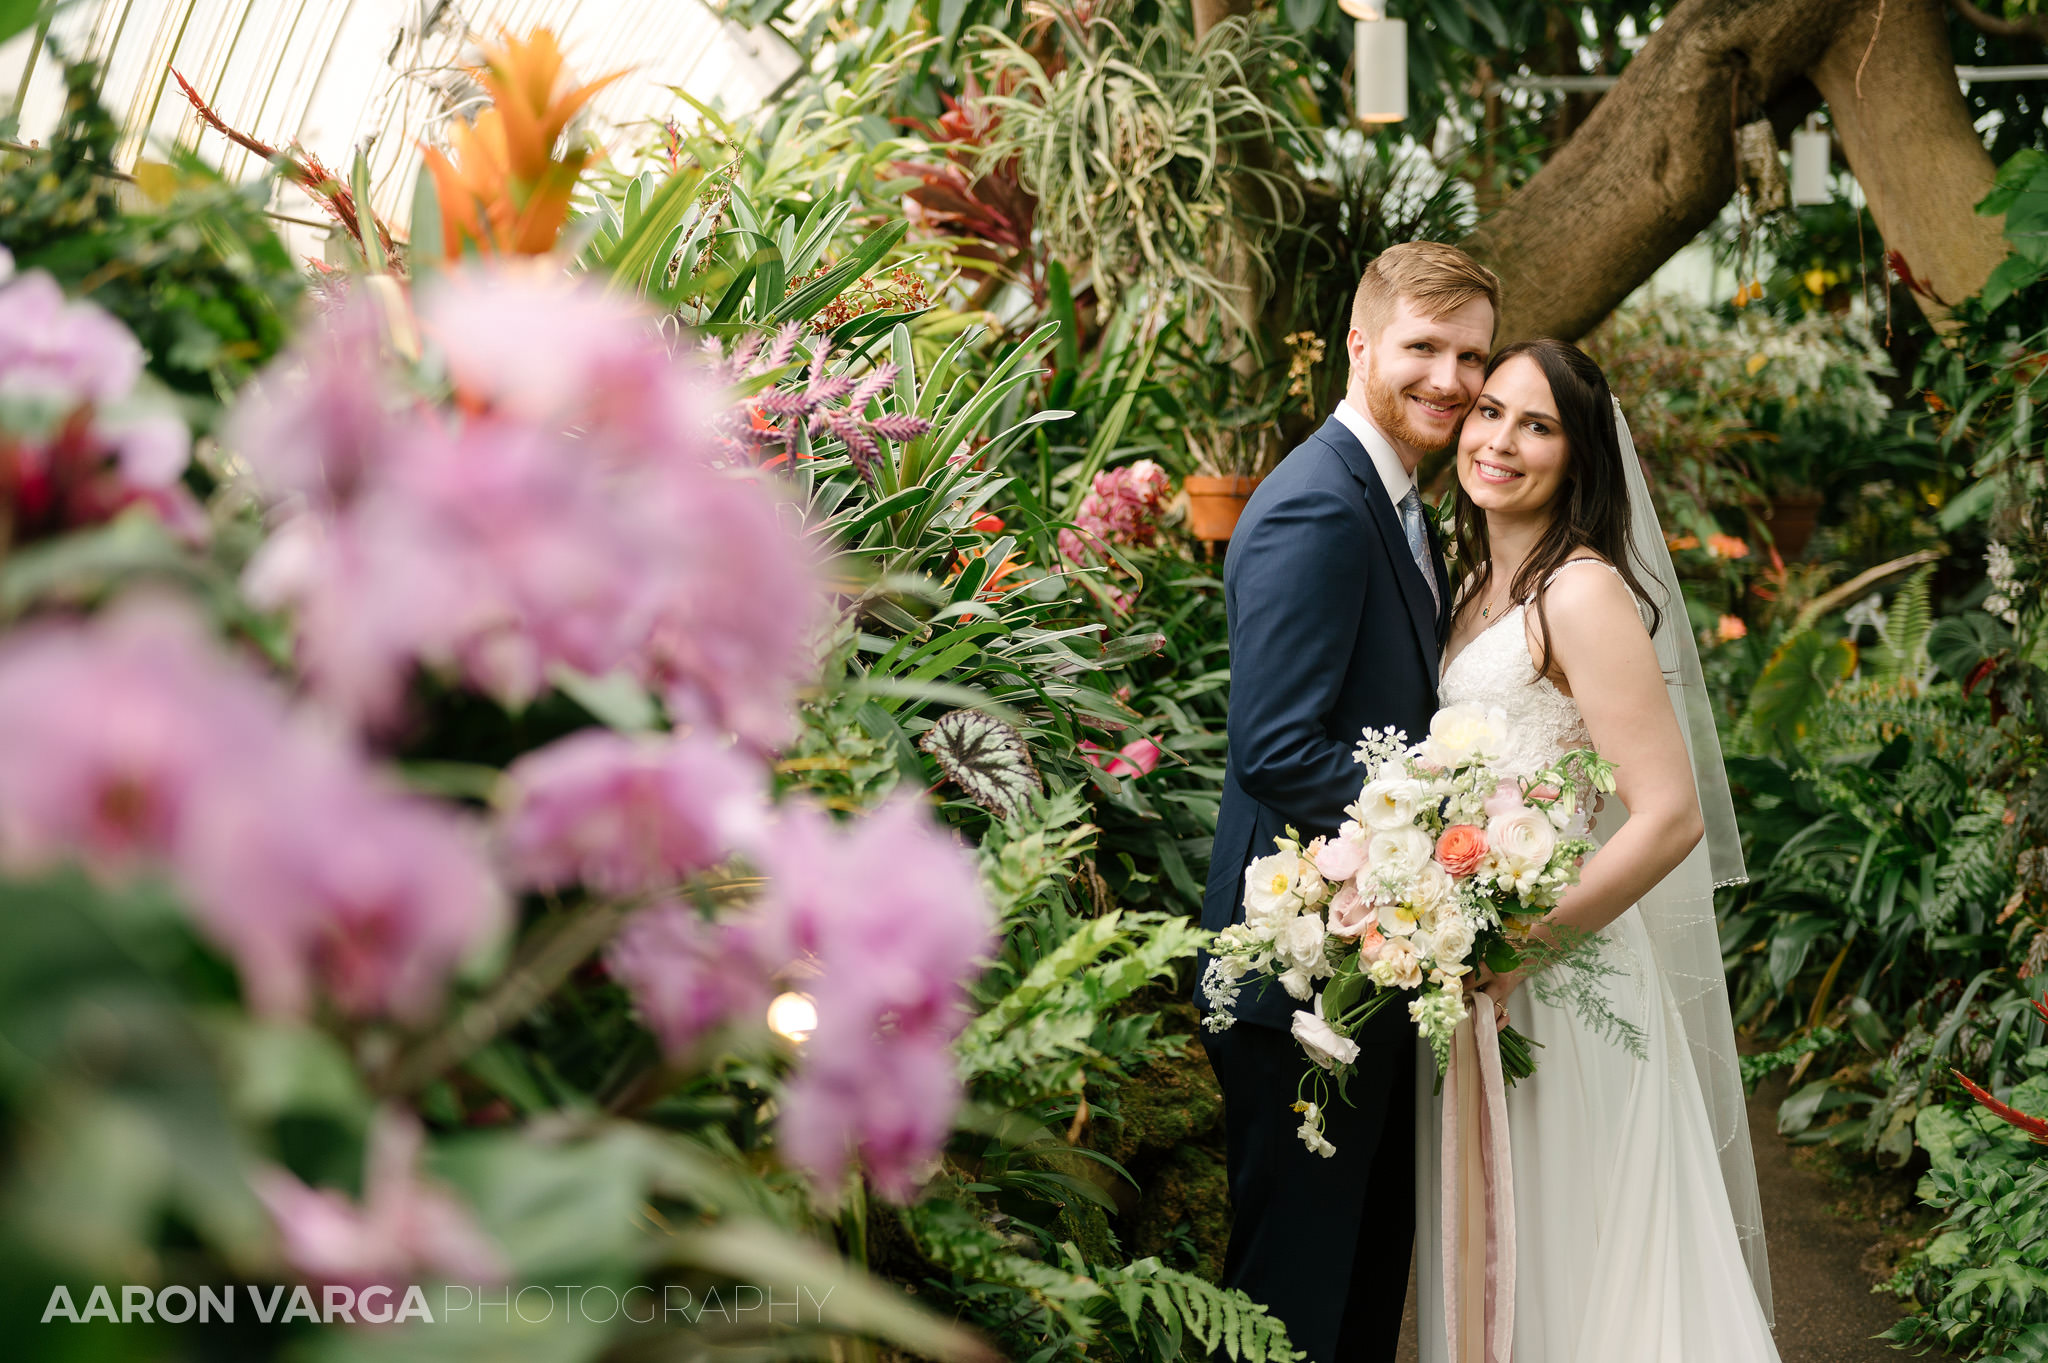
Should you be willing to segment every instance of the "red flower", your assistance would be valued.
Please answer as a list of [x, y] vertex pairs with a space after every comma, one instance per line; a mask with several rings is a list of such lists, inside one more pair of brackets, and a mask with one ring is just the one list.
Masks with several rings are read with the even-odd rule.
[[2037, 1143], [2048, 1144], [2048, 1120], [2028, 1115], [1999, 1100], [1954, 1068], [1950, 1071], [1980, 1104], [2004, 1121], [2022, 1131]]
[[1005, 528], [1005, 522], [999, 517], [991, 513], [983, 515], [973, 523], [973, 527], [976, 531], [987, 534], [1001, 534]]

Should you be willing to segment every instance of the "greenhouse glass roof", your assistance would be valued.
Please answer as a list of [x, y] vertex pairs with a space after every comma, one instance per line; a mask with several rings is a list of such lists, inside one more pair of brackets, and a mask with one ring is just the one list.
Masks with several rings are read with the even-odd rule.
[[[169, 74], [174, 67], [231, 127], [277, 146], [295, 141], [344, 174], [357, 146], [367, 146], [375, 206], [385, 218], [405, 221], [421, 138], [431, 137], [450, 113], [469, 113], [482, 94], [463, 68], [475, 58], [477, 39], [544, 26], [555, 31], [574, 74], [585, 81], [619, 69], [629, 73], [600, 93], [581, 122], [617, 152], [641, 139], [649, 120], [690, 114], [671, 86], [731, 115], [757, 109], [800, 68], [800, 58], [777, 34], [729, 24], [701, 0], [188, 0], [73, 0], [45, 26], [0, 45], [0, 98], [12, 98], [24, 142], [45, 136], [62, 110], [61, 60], [83, 55], [102, 62], [107, 106], [123, 125], [116, 161], [125, 172], [183, 146], [237, 180], [262, 173], [262, 159], [205, 129]], [[275, 207], [289, 216], [313, 212], [290, 186], [281, 186]]]

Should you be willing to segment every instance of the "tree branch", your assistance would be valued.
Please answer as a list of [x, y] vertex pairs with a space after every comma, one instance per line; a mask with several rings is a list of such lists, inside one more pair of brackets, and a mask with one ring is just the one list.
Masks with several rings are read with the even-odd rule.
[[2048, 15], [2031, 15], [2018, 19], [2008, 19], [1990, 14], [1979, 8], [1969, 0], [1950, 0], [1951, 7], [1970, 24], [1988, 35], [2009, 38], [2029, 38], [2048, 43]]

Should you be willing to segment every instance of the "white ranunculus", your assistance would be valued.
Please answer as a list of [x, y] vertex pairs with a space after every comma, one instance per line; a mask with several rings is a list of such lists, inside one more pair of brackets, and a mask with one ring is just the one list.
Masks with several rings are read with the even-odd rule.
[[1422, 746], [1422, 758], [1433, 765], [1447, 769], [1501, 756], [1506, 740], [1505, 714], [1501, 708], [1483, 709], [1475, 705], [1453, 705], [1440, 710], [1431, 720], [1429, 736]]
[[1368, 843], [1369, 863], [1376, 875], [1384, 880], [1406, 882], [1430, 862], [1434, 844], [1428, 834], [1416, 827], [1408, 826], [1382, 830], [1374, 833]]
[[1254, 861], [1246, 870], [1244, 902], [1247, 925], [1269, 932], [1285, 919], [1296, 914], [1303, 905], [1298, 883], [1302, 860], [1298, 853], [1283, 850]]
[[1538, 810], [1526, 808], [1491, 821], [1486, 829], [1489, 847], [1518, 874], [1527, 870], [1546, 866], [1556, 846], [1558, 832], [1545, 814]]
[[1291, 1021], [1291, 1034], [1312, 1061], [1326, 1070], [1354, 1063], [1359, 1053], [1359, 1046], [1355, 1041], [1338, 1033], [1325, 1017], [1323, 996], [1317, 995], [1313, 1010], [1296, 1010]]
[[1357, 803], [1362, 821], [1372, 830], [1393, 830], [1411, 826], [1415, 820], [1418, 804], [1424, 792], [1421, 782], [1403, 778], [1393, 780], [1375, 779], [1365, 786]]

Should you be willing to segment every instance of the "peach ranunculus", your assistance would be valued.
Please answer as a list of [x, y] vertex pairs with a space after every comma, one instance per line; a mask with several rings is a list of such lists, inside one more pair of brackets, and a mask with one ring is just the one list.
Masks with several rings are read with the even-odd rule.
[[1719, 642], [1731, 642], [1745, 638], [1748, 632], [1747, 624], [1738, 615], [1724, 614], [1719, 617], [1716, 628], [1716, 636]]
[[1448, 826], [1440, 837], [1436, 847], [1436, 859], [1452, 877], [1468, 877], [1476, 871], [1487, 850], [1487, 840], [1484, 830], [1475, 825], [1461, 823]]

